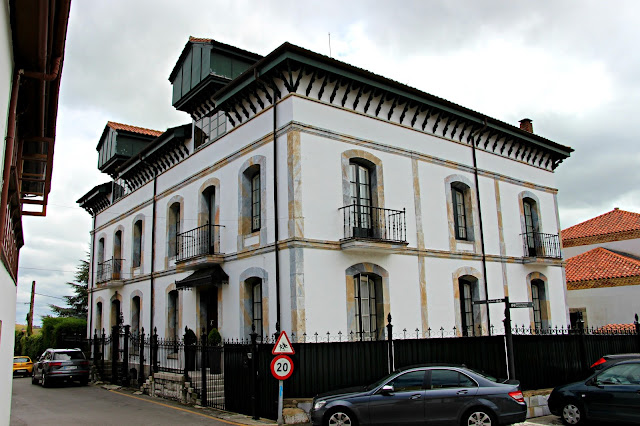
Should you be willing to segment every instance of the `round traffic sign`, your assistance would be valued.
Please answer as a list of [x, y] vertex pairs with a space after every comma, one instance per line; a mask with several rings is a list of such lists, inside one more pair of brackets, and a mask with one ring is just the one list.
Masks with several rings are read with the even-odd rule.
[[285, 380], [291, 376], [294, 367], [291, 358], [285, 355], [278, 355], [272, 360], [271, 365], [271, 370], [272, 374], [276, 379], [281, 380]]

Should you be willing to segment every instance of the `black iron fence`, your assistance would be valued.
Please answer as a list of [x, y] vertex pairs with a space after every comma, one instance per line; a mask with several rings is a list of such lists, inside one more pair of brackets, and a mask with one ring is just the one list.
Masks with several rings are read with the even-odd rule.
[[523, 239], [524, 251], [525, 257], [537, 257], [561, 259], [562, 257], [559, 236], [556, 234], [547, 234], [535, 232], [521, 234]]
[[117, 280], [121, 279], [122, 266], [124, 259], [113, 258], [97, 264], [97, 283], [101, 283], [113, 280]]
[[[445, 363], [462, 364], [500, 378], [514, 377], [520, 381], [523, 390], [550, 388], [586, 377], [592, 364], [604, 354], [640, 352], [640, 325], [636, 323], [635, 327], [624, 331], [562, 327], [540, 329], [518, 326], [512, 328], [515, 371], [509, 372], [505, 340], [504, 329], [483, 330], [484, 336], [462, 337], [457, 329], [394, 330], [389, 323], [386, 328], [386, 340], [359, 341], [343, 334], [313, 333], [290, 336], [295, 352], [291, 357], [294, 365], [293, 375], [283, 383], [286, 398], [309, 397], [335, 389], [368, 384], [400, 367], [426, 363]], [[73, 336], [65, 339], [69, 347], [79, 347], [92, 359], [96, 370], [102, 374], [103, 379], [119, 384], [140, 386], [154, 373], [172, 373], [184, 379], [194, 391], [200, 405], [261, 417], [277, 419], [278, 381], [269, 373], [275, 336], [252, 335], [253, 339], [226, 341], [220, 345], [209, 345], [206, 336], [186, 339], [160, 339], [156, 333], [145, 334], [144, 329], [131, 331], [129, 326], [114, 327], [110, 336], [94, 334], [92, 340]]]
[[176, 261], [181, 261], [200, 256], [216, 254], [220, 252], [220, 231], [223, 226], [219, 225], [206, 224], [197, 228], [178, 234], [177, 239], [178, 251]]
[[406, 242], [406, 217], [405, 210], [394, 210], [362, 205], [354, 204], [343, 207], [338, 210], [343, 214], [344, 232], [344, 239], [363, 238], [386, 241], [402, 242]]

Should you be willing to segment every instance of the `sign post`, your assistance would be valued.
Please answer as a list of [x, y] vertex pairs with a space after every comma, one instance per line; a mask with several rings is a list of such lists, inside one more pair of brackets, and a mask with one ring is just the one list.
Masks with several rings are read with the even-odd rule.
[[533, 302], [510, 302], [508, 295], [504, 298], [498, 299], [491, 299], [474, 301], [473, 304], [505, 303], [504, 316], [505, 338], [508, 374], [508, 378], [512, 380], [515, 379], [515, 365], [513, 347], [513, 338], [511, 326], [511, 322], [510, 309], [515, 308], [533, 308]]
[[285, 331], [282, 331], [275, 344], [272, 350], [272, 354], [277, 356], [271, 361], [271, 374], [279, 381], [278, 402], [278, 414], [277, 425], [282, 426], [284, 422], [282, 414], [283, 410], [283, 381], [289, 378], [293, 372], [293, 362], [289, 356], [295, 354], [295, 352]]

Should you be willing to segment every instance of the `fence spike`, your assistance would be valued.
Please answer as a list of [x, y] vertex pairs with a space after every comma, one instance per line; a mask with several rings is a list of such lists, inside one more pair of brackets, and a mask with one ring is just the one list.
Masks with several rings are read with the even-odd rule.
[[339, 338], [339, 342], [341, 342], [342, 333], [340, 330], [338, 333]]

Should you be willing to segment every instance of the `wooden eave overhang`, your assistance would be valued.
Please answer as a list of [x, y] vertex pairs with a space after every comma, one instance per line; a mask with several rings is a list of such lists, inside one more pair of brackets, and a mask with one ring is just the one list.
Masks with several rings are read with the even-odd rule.
[[[20, 82], [17, 98], [17, 150], [13, 150], [17, 157], [13, 165], [15, 172], [11, 178], [17, 180], [18, 198], [22, 215], [45, 216], [51, 185], [53, 160], [60, 85], [63, 66], [70, 5], [70, 0], [61, 0], [54, 2], [46, 0], [10, 0], [9, 4], [13, 53], [15, 71], [19, 74]], [[25, 209], [25, 205], [31, 205], [31, 209]]]
[[200, 82], [185, 95], [172, 105], [178, 110], [189, 113], [206, 101], [217, 91], [231, 81], [230, 79], [210, 73], [209, 75]]
[[[382, 99], [394, 100], [392, 111], [395, 106], [405, 105], [405, 113], [410, 107], [417, 108], [414, 118], [420, 113], [426, 112], [427, 118], [437, 116], [437, 120], [433, 130], [434, 134], [442, 118], [442, 128], [446, 134], [449, 124], [455, 123], [456, 128], [463, 123], [459, 136], [477, 134], [475, 143], [479, 146], [483, 137], [485, 150], [491, 138], [495, 141], [492, 145], [494, 152], [498, 146], [497, 140], [513, 140], [509, 153], [516, 148], [516, 157], [522, 152], [523, 159], [527, 151], [530, 158], [535, 152], [534, 161], [542, 150], [550, 155], [551, 166], [554, 170], [563, 160], [570, 156], [573, 149], [488, 116], [417, 89], [351, 65], [288, 43], [284, 43], [214, 94], [215, 109], [229, 111], [234, 103], [238, 105], [249, 99], [249, 95], [261, 86], [264, 93], [265, 81], [279, 95], [273, 79], [281, 80], [288, 92], [296, 92], [300, 83], [300, 75], [305, 72], [319, 78], [321, 74], [330, 75], [333, 80], [338, 80], [338, 85], [343, 84], [347, 91], [343, 100], [343, 105], [350, 91], [359, 91], [353, 108], [363, 93], [373, 93], [382, 94]], [[499, 149], [501, 154], [507, 144], [502, 142]], [[300, 71], [297, 78], [293, 78], [292, 71]], [[237, 120], [242, 121], [242, 117], [236, 113]], [[307, 90], [307, 97], [310, 90], [310, 84]]]
[[184, 145], [184, 140], [191, 138], [191, 123], [170, 128], [153, 141], [137, 155], [129, 159], [117, 168], [117, 176], [122, 179], [133, 189], [137, 188], [147, 182], [159, 173], [185, 158], [189, 154], [187, 149]]
[[109, 196], [112, 190], [113, 182], [107, 182], [96, 186], [89, 191], [75, 202], [92, 215], [96, 214], [99, 211], [107, 207], [110, 203]]

